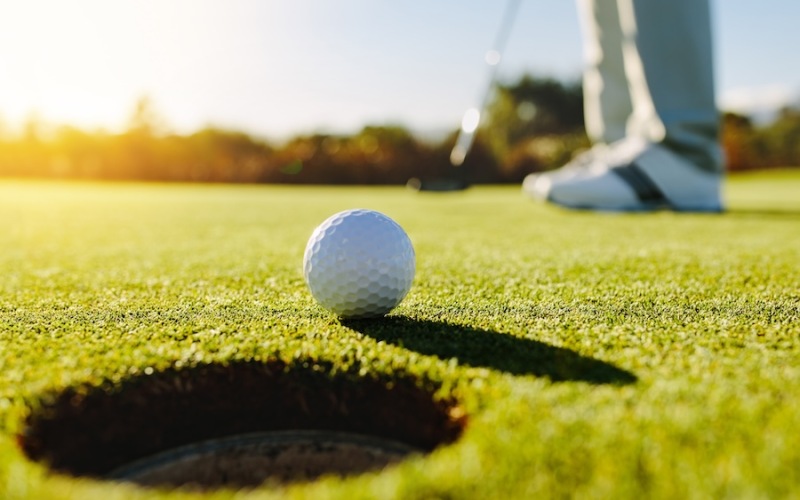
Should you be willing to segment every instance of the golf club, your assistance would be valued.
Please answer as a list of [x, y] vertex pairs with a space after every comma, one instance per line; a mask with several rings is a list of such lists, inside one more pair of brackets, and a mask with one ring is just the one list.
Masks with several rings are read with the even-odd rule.
[[495, 84], [498, 68], [516, 16], [522, 0], [509, 0], [493, 46], [485, 55], [485, 61], [489, 68], [488, 78], [478, 106], [467, 109], [464, 114], [455, 144], [451, 152], [450, 159], [451, 164], [455, 167], [462, 165], [471, 147], [482, 116], [488, 106]]
[[457, 134], [456, 141], [449, 158], [452, 167], [450, 175], [444, 178], [432, 179], [411, 178], [406, 185], [415, 191], [457, 191], [465, 189], [469, 186], [465, 170], [461, 168], [472, 145], [483, 113], [488, 105], [494, 89], [498, 67], [512, 28], [514, 20], [522, 0], [508, 0], [493, 46], [486, 53], [484, 59], [489, 68], [488, 78], [484, 87], [481, 92], [478, 106], [467, 109], [464, 114]]

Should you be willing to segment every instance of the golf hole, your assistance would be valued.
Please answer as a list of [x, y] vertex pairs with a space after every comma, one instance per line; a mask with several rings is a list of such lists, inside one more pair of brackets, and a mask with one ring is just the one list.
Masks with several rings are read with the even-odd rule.
[[463, 431], [466, 419], [456, 400], [442, 401], [414, 381], [400, 377], [389, 380], [344, 374], [333, 375], [321, 366], [309, 363], [290, 365], [278, 361], [267, 363], [243, 362], [226, 365], [211, 364], [182, 369], [174, 368], [99, 386], [80, 386], [43, 397], [28, 417], [18, 443], [29, 458], [47, 464], [53, 471], [83, 477], [129, 482], [149, 487], [202, 489], [243, 488], [308, 481], [327, 475], [348, 476], [382, 469], [409, 456], [428, 453], [438, 446], [454, 442]]

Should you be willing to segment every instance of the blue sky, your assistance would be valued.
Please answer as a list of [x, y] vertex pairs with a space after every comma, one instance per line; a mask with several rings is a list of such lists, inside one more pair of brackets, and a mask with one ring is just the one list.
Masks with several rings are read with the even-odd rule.
[[[172, 130], [190, 131], [207, 124], [243, 129], [262, 136], [279, 138], [310, 131], [352, 131], [367, 123], [399, 123], [420, 130], [456, 129], [465, 109], [476, 104], [488, 72], [482, 58], [493, 42], [506, 2], [495, 0], [129, 0], [5, 0], [0, 6], [0, 118], [11, 129], [32, 115], [48, 122], [114, 130], [123, 128], [137, 97], [149, 96]], [[713, 0], [718, 95], [722, 106], [744, 111], [799, 100], [800, 78], [797, 50], [800, 45], [800, 3], [795, 0]], [[501, 75], [510, 78], [528, 72], [562, 78], [578, 78], [581, 70], [581, 38], [573, 0], [523, 0], [501, 67]]]

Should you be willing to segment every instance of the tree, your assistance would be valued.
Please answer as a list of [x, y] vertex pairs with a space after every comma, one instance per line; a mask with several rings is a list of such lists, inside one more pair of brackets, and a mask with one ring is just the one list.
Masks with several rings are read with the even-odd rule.
[[492, 146], [500, 152], [505, 152], [515, 144], [524, 139], [535, 136], [572, 133], [582, 131], [584, 126], [582, 86], [578, 83], [563, 83], [550, 78], [539, 78], [529, 75], [525, 75], [514, 83], [497, 85], [495, 97], [488, 110], [487, 130]]
[[754, 128], [751, 120], [746, 116], [734, 113], [728, 112], [722, 115], [722, 124], [721, 141], [725, 156], [728, 170], [735, 171], [751, 168], [753, 163], [753, 144]]
[[147, 96], [142, 96], [136, 102], [132, 113], [128, 121], [128, 133], [143, 136], [151, 137], [164, 134], [166, 130], [166, 126], [165, 121], [157, 111], [153, 103], [152, 99]]
[[541, 78], [530, 75], [525, 75], [515, 82], [497, 85], [495, 96], [488, 109], [487, 118], [481, 131], [494, 156], [498, 158], [503, 177], [516, 183], [528, 172], [558, 167], [569, 159], [575, 150], [589, 145], [584, 131], [583, 94], [580, 82], [560, 82], [551, 78]]

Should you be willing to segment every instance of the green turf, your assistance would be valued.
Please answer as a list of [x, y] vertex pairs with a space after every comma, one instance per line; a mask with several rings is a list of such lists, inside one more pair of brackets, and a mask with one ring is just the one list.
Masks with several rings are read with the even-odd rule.
[[[614, 497], [637, 498], [796, 498], [800, 493], [800, 170], [735, 176], [727, 183], [727, 214], [597, 214], [565, 211], [529, 202], [516, 187], [488, 187], [448, 194], [413, 193], [400, 188], [259, 187], [122, 184], [67, 184], [3, 181], [0, 189], [0, 499], [229, 498], [235, 493], [196, 494], [156, 491], [57, 474], [25, 458], [15, 443], [25, 418], [55, 392], [88, 384], [113, 387], [141, 374], [207, 363], [279, 359], [328, 372], [407, 377], [460, 401], [470, 421], [460, 440], [383, 472], [250, 493], [256, 498], [288, 493], [298, 498], [457, 498]], [[396, 219], [408, 232], [417, 250], [417, 277], [408, 298], [386, 320], [343, 324], [315, 305], [300, 273], [303, 248], [314, 226], [336, 211], [354, 207], [376, 208]]]

